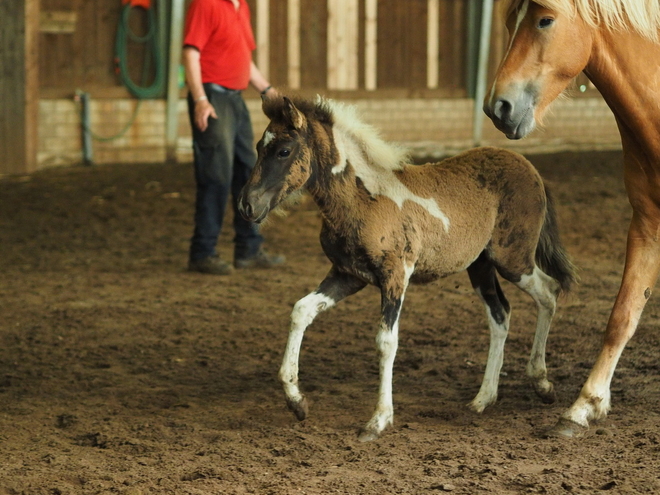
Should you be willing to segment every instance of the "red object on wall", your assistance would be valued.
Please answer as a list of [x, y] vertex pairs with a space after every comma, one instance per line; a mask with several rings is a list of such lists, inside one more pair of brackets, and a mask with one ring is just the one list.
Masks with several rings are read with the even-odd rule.
[[129, 4], [133, 7], [142, 7], [145, 9], [149, 9], [151, 5], [151, 0], [122, 0], [122, 5]]

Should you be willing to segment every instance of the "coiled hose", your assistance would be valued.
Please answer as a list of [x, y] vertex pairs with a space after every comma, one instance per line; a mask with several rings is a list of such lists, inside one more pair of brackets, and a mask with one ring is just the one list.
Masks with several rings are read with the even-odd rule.
[[[163, 91], [165, 79], [165, 68], [158, 44], [157, 22], [153, 7], [146, 9], [148, 17], [148, 32], [143, 36], [139, 36], [132, 32], [129, 26], [129, 20], [133, 8], [129, 3], [123, 7], [118, 27], [115, 48], [116, 63], [120, 78], [129, 91], [139, 99], [146, 99], [160, 97]], [[128, 68], [128, 44], [129, 40], [139, 43], [145, 43], [147, 47], [144, 60], [141, 86], [131, 79]], [[149, 74], [151, 60], [153, 60], [155, 68], [155, 75], [151, 85], [143, 86]]]

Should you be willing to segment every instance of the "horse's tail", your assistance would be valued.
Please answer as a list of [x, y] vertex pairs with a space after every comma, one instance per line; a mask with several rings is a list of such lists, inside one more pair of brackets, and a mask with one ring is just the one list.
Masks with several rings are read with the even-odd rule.
[[568, 292], [573, 284], [578, 282], [577, 270], [569, 258], [565, 250], [560, 241], [555, 208], [553, 200], [547, 187], [544, 184], [547, 201], [546, 213], [535, 255], [536, 262], [544, 272], [558, 281], [562, 292]]

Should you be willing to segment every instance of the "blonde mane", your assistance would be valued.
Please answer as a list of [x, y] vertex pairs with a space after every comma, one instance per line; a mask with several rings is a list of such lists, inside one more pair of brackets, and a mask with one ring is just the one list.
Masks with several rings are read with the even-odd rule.
[[[590, 25], [594, 27], [602, 26], [612, 30], [629, 31], [636, 32], [644, 37], [657, 42], [660, 28], [660, 0], [531, 0], [539, 5], [572, 17], [578, 15]], [[523, 0], [507, 0], [503, 6], [503, 11], [508, 14], [519, 6]]]
[[409, 160], [409, 150], [402, 146], [386, 142], [381, 138], [378, 130], [372, 126], [360, 120], [355, 106], [344, 104], [330, 99], [326, 99], [318, 95], [317, 100], [317, 105], [326, 108], [332, 116], [334, 122], [333, 126], [355, 139], [358, 145], [364, 152], [369, 163], [390, 170], [400, 170]]

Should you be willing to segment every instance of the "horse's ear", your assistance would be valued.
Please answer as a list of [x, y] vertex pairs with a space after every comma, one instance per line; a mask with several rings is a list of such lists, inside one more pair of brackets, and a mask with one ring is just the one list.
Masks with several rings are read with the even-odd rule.
[[284, 99], [284, 114], [289, 123], [296, 129], [299, 130], [304, 128], [306, 124], [306, 119], [303, 113], [298, 110], [293, 103], [289, 98], [285, 96]]

